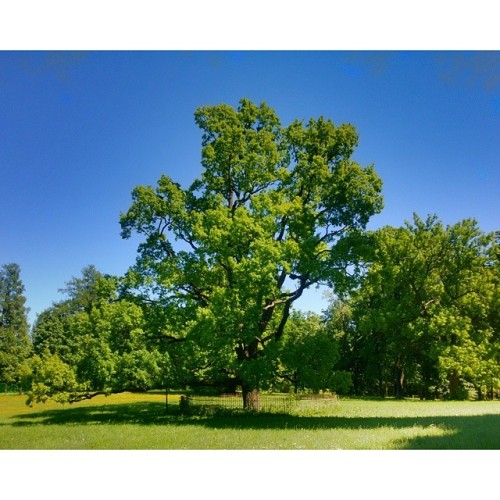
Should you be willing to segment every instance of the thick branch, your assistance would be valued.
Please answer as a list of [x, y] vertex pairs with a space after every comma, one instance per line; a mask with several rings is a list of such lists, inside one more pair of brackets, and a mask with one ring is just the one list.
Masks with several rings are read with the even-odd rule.
[[286, 278], [287, 274], [284, 268], [278, 278], [277, 283], [279, 290], [282, 287]]
[[[288, 298], [286, 299], [282, 298], [284, 299], [279, 299], [272, 301], [268, 301], [264, 307], [263, 308], [264, 311], [271, 309], [274, 309], [275, 306], [280, 304], [284, 304], [287, 300], [290, 300]], [[289, 297], [292, 294], [284, 294], [284, 296]]]
[[275, 333], [274, 334], [274, 335], [277, 341], [278, 340], [282, 337], [286, 323], [289, 317], [291, 306], [294, 299], [292, 299], [286, 303], [285, 306], [281, 320]]
[[281, 228], [279, 233], [276, 239], [276, 241], [282, 241], [283, 238], [285, 233], [286, 227], [288, 221], [288, 217], [286, 215], [282, 218], [281, 223]]
[[160, 340], [162, 340], [166, 339], [170, 345], [171, 344], [176, 343], [183, 342], [187, 339], [185, 338], [181, 338], [175, 337], [172, 335], [168, 335], [162, 334], [160, 338]]
[[226, 265], [221, 259], [217, 258], [217, 261], [219, 265], [223, 268], [226, 274], [228, 282], [229, 288], [232, 288], [233, 280], [233, 272], [230, 266]]
[[189, 244], [192, 249], [196, 251], [198, 250], [198, 247], [196, 246], [191, 238], [179, 232], [179, 238], [183, 241]]
[[346, 231], [347, 227], [343, 227], [335, 231], [330, 232], [329, 233], [328, 228], [325, 233], [319, 240], [319, 242], [323, 242], [327, 240], [328, 238], [332, 236], [337, 237], [339, 236]]
[[160, 238], [159, 241], [163, 249], [169, 258], [173, 258], [176, 255], [171, 245], [168, 244], [168, 242]]
[[91, 393], [74, 393], [70, 394], [69, 399], [69, 404], [73, 403], [91, 399], [97, 396], [102, 395], [118, 394], [128, 391], [125, 389], [121, 390], [113, 391], [98, 391]]
[[[281, 319], [276, 331], [261, 339], [260, 341], [263, 345], [267, 341], [274, 337], [277, 340], [279, 340], [283, 334], [285, 326], [289, 316], [292, 303], [300, 297], [305, 289], [311, 284], [306, 276], [290, 275], [295, 279], [300, 279], [300, 286], [293, 292], [283, 295], [288, 295], [288, 298], [284, 301], [278, 303], [284, 303], [285, 305]], [[272, 314], [274, 307], [269, 310]]]

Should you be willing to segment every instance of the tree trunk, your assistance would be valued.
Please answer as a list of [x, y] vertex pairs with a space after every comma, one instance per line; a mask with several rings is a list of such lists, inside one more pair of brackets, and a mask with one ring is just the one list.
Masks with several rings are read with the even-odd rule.
[[483, 401], [485, 398], [482, 391], [482, 387], [480, 386], [478, 386], [477, 389], [477, 397], [479, 401]]
[[450, 374], [449, 375], [448, 379], [449, 385], [449, 398], [453, 400], [457, 399], [461, 399], [460, 389], [461, 389], [460, 379], [458, 373], [454, 371]]
[[386, 397], [386, 392], [387, 388], [386, 387], [385, 380], [384, 380], [380, 364], [379, 364], [377, 368], [378, 376], [378, 386], [379, 396], [382, 397]]
[[398, 364], [395, 368], [395, 395], [396, 399], [403, 399], [404, 397], [404, 368], [402, 367]]
[[225, 384], [225, 388], [224, 389], [226, 393], [228, 393], [232, 394], [237, 392], [237, 388], [239, 384], [240, 386], [240, 382], [238, 379], [232, 378], [228, 378]]
[[243, 385], [242, 388], [243, 406], [245, 410], [256, 411], [260, 411], [260, 406], [259, 393], [258, 389], [252, 389], [247, 386]]

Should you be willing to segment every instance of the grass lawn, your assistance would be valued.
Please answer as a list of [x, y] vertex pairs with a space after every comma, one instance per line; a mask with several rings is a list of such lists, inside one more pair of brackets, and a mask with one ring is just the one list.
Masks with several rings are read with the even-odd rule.
[[133, 394], [125, 393], [64, 406], [53, 402], [27, 407], [23, 395], [0, 395], [0, 449], [56, 449], [63, 450], [110, 449], [217, 450], [221, 449], [260, 450], [306, 450], [353, 449], [372, 450], [403, 449], [500, 450], [500, 401], [468, 402], [413, 401], [342, 399], [337, 404], [313, 406], [299, 406], [289, 414], [224, 414], [183, 416], [178, 413], [177, 396], [169, 395], [170, 411], [166, 415], [164, 397], [160, 394]]

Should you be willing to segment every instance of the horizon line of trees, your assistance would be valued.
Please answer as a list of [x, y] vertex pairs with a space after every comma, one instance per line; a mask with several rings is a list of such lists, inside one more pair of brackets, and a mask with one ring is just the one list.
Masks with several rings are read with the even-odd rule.
[[[293, 309], [287, 324], [282, 342], [268, 355], [272, 362], [263, 364], [261, 388], [283, 392], [328, 391], [349, 395], [404, 398], [415, 395], [423, 399], [492, 399], [498, 394], [500, 383], [499, 286], [499, 233], [483, 234], [474, 220], [465, 220], [445, 228], [435, 215], [423, 220], [415, 215], [413, 223], [398, 228], [387, 226], [368, 233], [371, 252], [366, 254], [365, 269], [357, 287], [341, 295], [332, 295], [329, 305], [322, 315]], [[38, 314], [30, 333], [20, 270], [18, 264], [5, 264], [0, 272], [0, 383], [5, 387], [18, 387], [28, 395], [28, 404], [53, 398], [62, 402], [71, 402], [116, 392], [188, 387], [198, 391], [233, 392], [241, 388], [232, 374], [219, 369], [202, 347], [163, 330], [168, 321], [165, 310], [159, 302], [145, 300], [131, 291], [130, 274], [121, 278], [102, 274], [92, 265], [82, 268], [81, 277], [72, 277], [60, 291], [67, 297]]]

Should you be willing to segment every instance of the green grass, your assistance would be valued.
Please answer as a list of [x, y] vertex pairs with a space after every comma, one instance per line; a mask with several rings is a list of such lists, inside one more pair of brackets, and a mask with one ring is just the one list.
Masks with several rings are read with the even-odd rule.
[[78, 449], [177, 449], [199, 450], [204, 449], [272, 449], [277, 450], [308, 449], [375, 449], [379, 450], [392, 449], [500, 449], [500, 401], [488, 402], [450, 402], [341, 399], [339, 403], [330, 405], [300, 405], [289, 414], [248, 414], [223, 412], [208, 414], [180, 415], [177, 408], [178, 396], [169, 395], [170, 411], [166, 415], [164, 397], [160, 394], [131, 394], [125, 393], [64, 406], [51, 402], [30, 408], [25, 405], [25, 397], [17, 395], [0, 395], [0, 449]]

